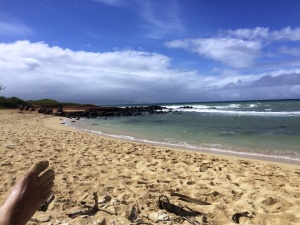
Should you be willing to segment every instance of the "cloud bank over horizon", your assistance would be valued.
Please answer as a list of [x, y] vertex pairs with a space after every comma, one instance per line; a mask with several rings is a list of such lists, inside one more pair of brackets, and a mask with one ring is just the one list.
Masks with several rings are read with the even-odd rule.
[[[294, 68], [269, 71], [253, 74], [247, 74], [232, 70], [218, 76], [206, 74], [201, 74], [195, 70], [181, 70], [173, 65], [173, 59], [162, 54], [143, 51], [127, 50], [104, 52], [75, 51], [57, 46], [51, 46], [42, 42], [18, 41], [11, 43], [0, 43], [0, 81], [8, 87], [0, 93], [9, 97], [14, 96], [28, 100], [33, 99], [51, 98], [61, 101], [69, 101], [85, 103], [106, 104], [139, 103], [147, 103], [212, 101], [266, 99], [291, 99], [300, 98], [300, 69]], [[244, 59], [242, 55], [231, 50], [228, 43], [229, 53]], [[251, 49], [256, 48], [250, 45]], [[214, 60], [218, 60], [217, 55]]]

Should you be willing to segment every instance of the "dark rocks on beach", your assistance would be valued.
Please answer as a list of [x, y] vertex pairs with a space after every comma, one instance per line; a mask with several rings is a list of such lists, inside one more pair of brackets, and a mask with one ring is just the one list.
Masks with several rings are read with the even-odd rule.
[[47, 108], [46, 110], [46, 108], [40, 108], [39, 110], [38, 108], [38, 113], [46, 113]]
[[81, 118], [90, 118], [105, 117], [105, 118], [109, 117], [130, 116], [140, 116], [150, 114], [160, 114], [167, 113], [167, 111], [162, 110], [167, 108], [161, 106], [155, 105], [151, 106], [129, 107], [122, 108], [120, 107], [95, 107], [89, 108], [83, 111], [71, 111], [65, 112], [62, 108], [58, 110], [54, 113], [48, 109], [44, 109], [44, 108], [38, 110], [39, 113], [47, 114], [51, 114], [56, 116], [60, 116], [70, 118], [75, 118], [78, 120]]
[[179, 108], [189, 109], [192, 109], [194, 107], [190, 106], [183, 106]]
[[27, 104], [25, 107], [24, 105], [24, 110], [29, 110], [30, 108], [29, 104], [28, 106]]
[[31, 105], [27, 103], [25, 105], [25, 103], [21, 105], [19, 105], [19, 110], [22, 111], [24, 110], [29, 111], [35, 111], [35, 108]]
[[47, 114], [49, 115], [53, 113], [53, 110], [51, 109], [47, 109], [46, 111], [46, 115]]
[[53, 110], [51, 109], [44, 108], [40, 108], [39, 110], [38, 108], [38, 113], [44, 113], [42, 114], [52, 115], [53, 114]]
[[54, 113], [55, 116], [59, 116], [64, 117], [67, 115], [63, 112], [58, 112]]
[[59, 113], [63, 113], [63, 111], [62, 106], [59, 106], [56, 111]]

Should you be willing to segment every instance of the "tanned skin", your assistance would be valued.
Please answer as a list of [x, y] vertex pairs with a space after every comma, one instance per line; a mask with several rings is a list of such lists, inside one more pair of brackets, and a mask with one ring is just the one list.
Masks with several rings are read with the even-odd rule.
[[[49, 165], [49, 161], [41, 161], [33, 166], [16, 184], [12, 190], [10, 194], [0, 209], [0, 225], [25, 225], [30, 219], [33, 215], [40, 207], [50, 196], [54, 185], [54, 170], [50, 169], [46, 170]], [[46, 171], [43, 173], [41, 172]]]

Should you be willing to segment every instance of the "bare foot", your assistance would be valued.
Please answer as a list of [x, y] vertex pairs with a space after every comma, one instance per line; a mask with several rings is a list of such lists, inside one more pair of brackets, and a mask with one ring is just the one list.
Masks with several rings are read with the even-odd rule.
[[36, 211], [46, 200], [51, 194], [51, 190], [54, 184], [54, 170], [50, 169], [46, 171], [46, 172], [39, 176], [49, 165], [49, 161], [42, 161], [38, 163], [17, 182], [10, 194], [0, 209], [0, 225], [25, 225], [28, 221], [33, 215]]

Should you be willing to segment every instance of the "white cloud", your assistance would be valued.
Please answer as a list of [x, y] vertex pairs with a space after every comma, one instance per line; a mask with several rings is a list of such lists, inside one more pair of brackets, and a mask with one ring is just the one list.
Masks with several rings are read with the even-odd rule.
[[271, 33], [273, 39], [276, 40], [285, 40], [296, 41], [300, 41], [300, 28], [291, 29], [290, 27], [287, 27], [279, 31], [275, 31]]
[[138, 1], [140, 0], [135, 0], [136, 5], [138, 6], [138, 10], [142, 19], [143, 19], [145, 23], [141, 25], [145, 30], [146, 32], [145, 36], [158, 39], [168, 35], [172, 33], [183, 33], [185, 30], [182, 24], [180, 16], [180, 7], [177, 1], [173, 0], [160, 1], [157, 5], [155, 1], [148, 0]]
[[102, 3], [113, 6], [118, 7], [122, 6], [124, 2], [125, 1], [119, 0], [93, 0], [91, 1]]
[[228, 30], [226, 33], [230, 36], [243, 39], [251, 40], [260, 39], [264, 39], [268, 41], [276, 41], [283, 40], [296, 41], [300, 41], [300, 29], [299, 27], [294, 29], [287, 27], [280, 30], [270, 31], [269, 28], [259, 27], [257, 27], [253, 29], [246, 29]]
[[[159, 39], [176, 32], [176, 34], [185, 32], [185, 28], [182, 24], [180, 16], [180, 6], [177, 0], [165, 0], [157, 2], [150, 0], [130, 0], [126, 1], [120, 0], [92, 0], [92, 1], [117, 7], [122, 7], [128, 10], [132, 11], [132, 13], [136, 14], [140, 17], [139, 24], [144, 33], [143, 35], [150, 38]], [[89, 36], [97, 36], [90, 32], [89, 32]]]
[[[161, 54], [130, 50], [107, 52], [96, 52], [74, 51], [56, 46], [52, 47], [42, 42], [34, 43], [27, 41], [20, 41], [13, 43], [0, 43], [0, 73], [1, 81], [7, 88], [0, 93], [6, 96], [15, 96], [25, 99], [53, 98], [62, 101], [67, 101], [99, 103], [168, 102], [231, 100], [248, 99], [262, 97], [266, 98], [273, 96], [274, 90], [272, 84], [276, 85], [276, 90], [282, 90], [282, 92], [276, 92], [276, 96], [293, 96], [300, 97], [298, 92], [300, 69], [292, 71], [286, 70], [271, 74], [243, 75], [233, 72], [218, 76], [205, 76], [193, 71], [181, 71], [172, 68], [171, 59]], [[267, 92], [260, 91], [266, 78], [268, 78]], [[281, 77], [282, 72], [291, 77]], [[284, 82], [283, 87], [275, 81]], [[295, 75], [290, 76], [291, 72]], [[265, 76], [265, 79], [260, 79]]]
[[177, 40], [166, 43], [166, 46], [172, 48], [182, 48], [188, 51], [197, 53], [202, 56], [216, 60], [235, 68], [245, 68], [251, 66], [256, 58], [260, 53], [261, 46], [260, 42], [251, 41], [247, 41], [239, 39], [231, 38], [210, 38], [206, 39], [193, 39]]
[[291, 55], [295, 56], [300, 57], [300, 47], [288, 47], [284, 46], [280, 48], [279, 51], [282, 54]]
[[260, 38], [266, 39], [269, 38], [270, 34], [269, 32], [269, 28], [257, 27], [253, 29], [245, 29], [229, 30], [226, 32], [229, 36], [237, 38], [252, 40]]
[[4, 36], [19, 35], [31, 35], [33, 32], [34, 31], [30, 28], [22, 24], [15, 22], [4, 22], [0, 21], [0, 36]]
[[[300, 27], [293, 29], [289, 27], [279, 30], [271, 31], [269, 28], [257, 27], [253, 29], [246, 29], [228, 30], [222, 33], [218, 37], [176, 40], [165, 43], [166, 46], [170, 48], [182, 48], [188, 52], [197, 53], [199, 56], [208, 58], [222, 63], [226, 66], [237, 69], [256, 68], [263, 69], [274, 68], [279, 66], [288, 66], [295, 65], [300, 63], [298, 48], [294, 46], [294, 42], [300, 41]], [[294, 57], [285, 57], [288, 55], [293, 56]]]
[[168, 97], [168, 94], [162, 94], [166, 89], [170, 90], [176, 88], [184, 89], [189, 87], [182, 85], [186, 76], [178, 72], [167, 69], [170, 65], [170, 59], [160, 54], [129, 50], [101, 53], [86, 52], [82, 51], [76, 52], [68, 49], [64, 49], [57, 47], [51, 47], [44, 43], [31, 43], [27, 41], [19, 41], [11, 44], [0, 44], [0, 69], [3, 82], [7, 86], [6, 93], [9, 95], [18, 95], [25, 98], [37, 98], [50, 97], [64, 99], [82, 99], [95, 101], [120, 99], [142, 101], [139, 99], [146, 99], [149, 101], [162, 101]]

